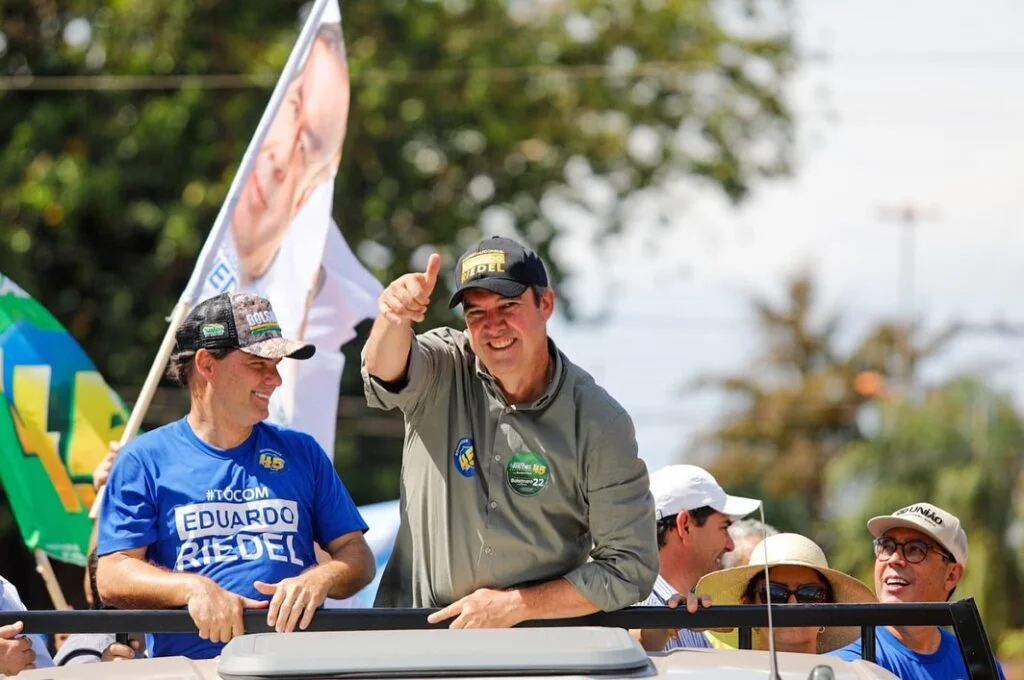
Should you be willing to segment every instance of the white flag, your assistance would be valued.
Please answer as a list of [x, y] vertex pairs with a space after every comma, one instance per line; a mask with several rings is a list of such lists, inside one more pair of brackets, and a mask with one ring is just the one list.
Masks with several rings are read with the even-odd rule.
[[303, 339], [318, 347], [315, 356], [305, 361], [284, 360], [282, 374], [286, 382], [274, 392], [271, 402], [271, 420], [311, 434], [333, 459], [339, 389], [344, 362], [340, 347], [355, 336], [355, 326], [364, 319], [375, 316], [382, 286], [360, 263], [350, 249], [337, 225], [331, 222], [323, 255], [321, 274], [306, 318]]
[[376, 314], [376, 299], [382, 288], [353, 255], [332, 217], [334, 183], [346, 131], [350, 97], [350, 80], [341, 28], [341, 15], [337, 0], [316, 0], [240, 166], [181, 301], [192, 304], [228, 290], [252, 292], [270, 299], [285, 336], [315, 343], [318, 354], [306, 363], [285, 359], [280, 366], [284, 382], [271, 400], [271, 421], [311, 433], [333, 458], [337, 401], [343, 361], [339, 346], [354, 336], [356, 323]]

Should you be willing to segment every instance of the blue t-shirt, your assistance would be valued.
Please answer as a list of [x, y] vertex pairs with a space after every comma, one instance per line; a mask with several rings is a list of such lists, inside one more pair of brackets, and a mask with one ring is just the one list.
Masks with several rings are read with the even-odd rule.
[[[939, 648], [932, 654], [920, 654], [903, 645], [886, 627], [876, 627], [876, 664], [888, 670], [903, 680], [965, 680], [969, 678], [957, 638], [953, 633], [940, 628], [941, 640]], [[829, 653], [845, 660], [861, 659], [862, 644], [859, 638], [851, 644]], [[997, 664], [1000, 677], [1005, 679], [1001, 665]]]
[[[197, 438], [185, 418], [137, 437], [121, 451], [111, 472], [99, 522], [98, 555], [147, 547], [146, 559], [165, 568], [206, 576], [230, 592], [258, 600], [270, 599], [255, 590], [255, 580], [273, 583], [297, 575], [316, 563], [313, 541], [323, 546], [346, 533], [368, 529], [322, 448], [308, 434], [259, 422], [245, 442], [233, 449], [217, 449]], [[203, 640], [196, 634], [158, 634], [147, 637], [151, 656], [183, 655], [195, 659], [216, 657], [224, 645]]]

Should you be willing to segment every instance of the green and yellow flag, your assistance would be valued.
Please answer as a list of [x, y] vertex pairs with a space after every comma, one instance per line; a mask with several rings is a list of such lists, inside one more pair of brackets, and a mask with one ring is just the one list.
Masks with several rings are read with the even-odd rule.
[[0, 389], [4, 398], [0, 414], [0, 478], [27, 548], [40, 549], [55, 559], [84, 566], [92, 523], [88, 515], [94, 496], [91, 473], [107, 452], [109, 443], [121, 437], [128, 415], [122, 402], [105, 382], [77, 342], [46, 309], [12, 281], [0, 274]]

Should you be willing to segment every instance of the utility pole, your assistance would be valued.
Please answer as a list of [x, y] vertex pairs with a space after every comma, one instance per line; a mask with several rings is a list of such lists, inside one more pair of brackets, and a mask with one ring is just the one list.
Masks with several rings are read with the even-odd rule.
[[911, 392], [913, 377], [913, 350], [911, 337], [915, 321], [915, 291], [916, 233], [919, 223], [937, 217], [937, 211], [909, 204], [892, 206], [883, 206], [878, 210], [882, 221], [894, 222], [901, 228], [898, 269], [897, 314], [902, 320], [902, 331], [898, 351], [900, 362], [899, 380], [902, 394], [907, 395]]

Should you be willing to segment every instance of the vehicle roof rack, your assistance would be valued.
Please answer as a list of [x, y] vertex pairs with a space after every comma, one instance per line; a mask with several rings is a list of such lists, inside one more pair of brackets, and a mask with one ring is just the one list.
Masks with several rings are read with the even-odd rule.
[[650, 666], [647, 654], [624, 629], [576, 627], [550, 630], [536, 628], [456, 630], [353, 631], [345, 633], [343, 646], [336, 633], [324, 632], [287, 636], [272, 633], [247, 635], [233, 639], [222, 652], [217, 671], [224, 680], [271, 680], [275, 678], [417, 678], [462, 676], [583, 675], [610, 675], [625, 677], [649, 674]]

